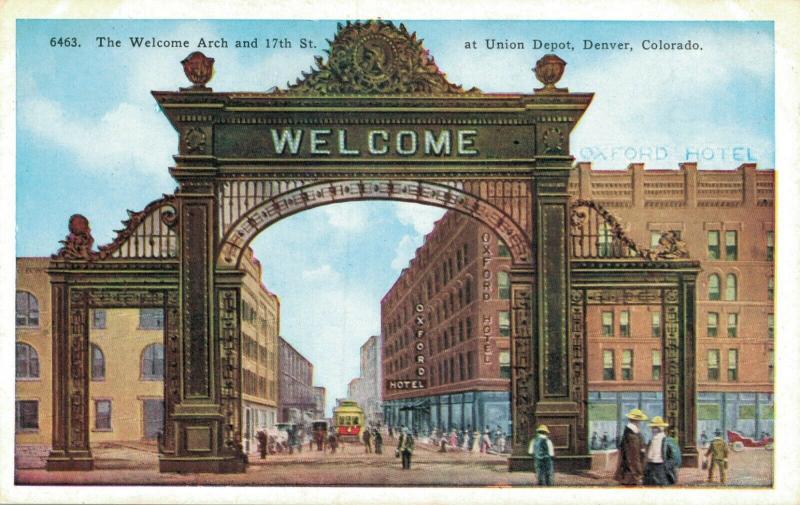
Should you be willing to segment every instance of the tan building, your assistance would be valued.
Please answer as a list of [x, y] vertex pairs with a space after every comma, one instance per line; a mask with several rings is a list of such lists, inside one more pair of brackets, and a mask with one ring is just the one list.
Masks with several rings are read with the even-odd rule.
[[[163, 429], [164, 416], [163, 395], [164, 354], [163, 313], [160, 309], [96, 309], [90, 313], [90, 434], [92, 442], [150, 439], [154, 441]], [[17, 258], [16, 323], [16, 444], [50, 444], [52, 439], [52, 344], [49, 278], [47, 272], [50, 258]], [[261, 266], [249, 251], [244, 266], [242, 341], [243, 387], [242, 415], [247, 431], [243, 435], [245, 445], [253, 446], [255, 431], [275, 424], [277, 410], [277, 341], [280, 305], [277, 296], [267, 291], [261, 282]]]
[[[739, 431], [748, 437], [772, 432], [774, 339], [774, 170], [757, 170], [755, 164], [745, 164], [734, 170], [698, 170], [695, 163], [681, 164], [677, 170], [646, 170], [642, 164], [632, 164], [625, 170], [592, 170], [589, 163], [579, 163], [569, 184], [573, 197], [593, 200], [612, 212], [621, 222], [629, 236], [646, 248], [657, 244], [662, 233], [673, 230], [685, 242], [691, 258], [699, 260], [702, 268], [697, 285], [697, 334], [698, 433], [710, 439], [716, 429]], [[622, 413], [635, 406], [653, 414], [662, 414], [662, 352], [660, 338], [664, 323], [659, 306], [635, 307], [592, 307], [588, 311], [590, 431], [613, 436]]]

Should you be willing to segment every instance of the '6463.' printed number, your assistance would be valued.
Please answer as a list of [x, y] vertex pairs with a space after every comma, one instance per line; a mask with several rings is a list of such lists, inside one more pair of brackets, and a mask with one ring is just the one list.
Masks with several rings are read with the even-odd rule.
[[51, 47], [81, 47], [76, 37], [52, 37], [50, 40]]

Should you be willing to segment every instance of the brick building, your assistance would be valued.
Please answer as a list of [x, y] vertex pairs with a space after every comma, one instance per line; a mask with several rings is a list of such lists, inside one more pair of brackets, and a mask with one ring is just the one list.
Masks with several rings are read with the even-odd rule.
[[[154, 439], [163, 430], [164, 418], [164, 315], [161, 309], [96, 309], [90, 312], [89, 330], [90, 350], [90, 442]], [[16, 316], [16, 443], [50, 445], [52, 438], [52, 339], [51, 289], [47, 269], [51, 260], [45, 257], [17, 258]], [[249, 250], [243, 263], [242, 382], [243, 391], [242, 416], [246, 426], [242, 442], [245, 447], [255, 447], [254, 433], [259, 429], [274, 426], [277, 404], [277, 340], [280, 304], [277, 296], [269, 292], [261, 282], [261, 266]]]
[[[735, 170], [698, 170], [695, 163], [682, 164], [677, 170], [645, 170], [643, 164], [632, 164], [625, 170], [592, 170], [589, 163], [578, 163], [568, 186], [573, 198], [594, 200], [613, 213], [624, 226], [628, 235], [643, 247], [656, 246], [662, 233], [673, 230], [685, 241], [691, 258], [699, 260], [702, 268], [697, 287], [697, 434], [711, 437], [716, 429], [735, 430], [749, 437], [773, 432], [774, 311], [774, 172], [746, 164]], [[501, 400], [492, 406], [508, 417], [508, 324], [507, 261], [503, 259], [502, 247], [487, 228], [465, 217], [449, 212], [436, 225], [382, 302], [384, 393], [387, 423], [427, 426], [495, 425], [480, 406], [490, 394]], [[605, 434], [611, 442], [621, 430], [625, 412], [638, 407], [652, 415], [663, 415], [661, 335], [664, 327], [660, 305], [649, 306], [587, 307], [589, 407], [590, 435], [597, 432], [597, 443]], [[484, 314], [492, 318], [489, 353], [482, 355], [477, 371], [475, 353], [483, 353], [484, 343], [476, 335]], [[390, 380], [424, 379], [424, 390], [386, 389]], [[423, 329], [424, 376], [417, 376], [416, 329]], [[482, 268], [485, 236], [492, 249], [487, 283]], [[415, 324], [416, 304], [423, 304], [423, 325]], [[484, 297], [483, 285], [490, 288], [487, 301]], [[466, 253], [456, 253], [466, 243]], [[465, 337], [460, 338], [463, 321]]]
[[387, 424], [413, 426], [423, 433], [435, 427], [446, 429], [489, 426], [510, 433], [510, 356], [509, 347], [510, 321], [509, 252], [488, 228], [462, 214], [448, 211], [437, 223], [406, 268], [381, 301], [383, 400], [384, 419]]
[[[739, 431], [747, 436], [759, 436], [764, 432], [772, 433], [774, 340], [773, 336], [774, 250], [774, 170], [757, 170], [754, 164], [745, 164], [734, 170], [697, 170], [696, 163], [681, 164], [678, 170], [645, 170], [643, 164], [632, 164], [625, 170], [606, 171], [592, 170], [589, 163], [579, 163], [569, 184], [573, 197], [593, 200], [612, 212], [623, 224], [629, 236], [642, 246], [656, 245], [663, 231], [676, 231], [687, 246], [691, 258], [700, 261], [702, 270], [697, 282], [697, 327], [698, 437], [704, 432], [710, 439], [715, 429]], [[628, 408], [639, 407], [651, 415], [662, 414], [662, 352], [659, 341], [663, 325], [659, 306], [608, 309], [592, 306], [588, 312], [590, 432], [614, 434]]]
[[316, 393], [312, 384], [313, 378], [313, 364], [301, 354], [287, 341], [283, 337], [279, 337], [279, 416], [281, 422], [307, 423], [315, 419], [316, 405]]

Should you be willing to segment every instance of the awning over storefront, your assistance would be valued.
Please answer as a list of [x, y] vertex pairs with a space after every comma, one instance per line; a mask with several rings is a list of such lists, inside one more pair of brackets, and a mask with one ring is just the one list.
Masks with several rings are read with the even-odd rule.
[[413, 411], [417, 410], [424, 411], [430, 411], [430, 399], [423, 399], [411, 404], [405, 405], [399, 408], [400, 411]]

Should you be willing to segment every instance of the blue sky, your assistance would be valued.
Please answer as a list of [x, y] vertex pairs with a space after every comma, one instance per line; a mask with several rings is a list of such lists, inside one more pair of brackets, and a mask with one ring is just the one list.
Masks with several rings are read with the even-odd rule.
[[[230, 48], [203, 50], [216, 59], [215, 75], [209, 85], [219, 91], [262, 91], [294, 81], [335, 34], [336, 21], [25, 21], [17, 24], [17, 255], [34, 256], [51, 254], [66, 233], [67, 216], [79, 211], [90, 219], [97, 244], [108, 243], [128, 208], [137, 210], [176, 186], [167, 171], [177, 147], [177, 137], [149, 94], [150, 90], [174, 90], [187, 84], [179, 62], [194, 49], [130, 49], [126, 40], [132, 36], [195, 40], [224, 37]], [[406, 21], [408, 29], [417, 32], [450, 81], [489, 92], [528, 92], [539, 85], [530, 69], [546, 51], [531, 49], [532, 40], [571, 41], [576, 50], [555, 50], [568, 64], [560, 86], [596, 93], [593, 103], [572, 136], [572, 154], [601, 168], [623, 168], [632, 161], [644, 161], [648, 167], [674, 168], [691, 153], [705, 153], [700, 168], [733, 169], [742, 162], [729, 158], [734, 147], [745, 147], [760, 167], [774, 168], [774, 77], [773, 30], [771, 22], [674, 22]], [[253, 243], [257, 257], [264, 263], [264, 283], [282, 298], [282, 334], [315, 363], [315, 381], [329, 388], [329, 398], [344, 396], [348, 379], [358, 375], [358, 346], [379, 329], [379, 301], [443, 211], [434, 208], [385, 202], [338, 204], [298, 214], [267, 229]], [[642, 39], [699, 42], [703, 51], [645, 51], [640, 47]], [[631, 41], [634, 51], [610, 52], [582, 50], [584, 41]], [[525, 50], [491, 51], [483, 46], [486, 38], [525, 42]], [[288, 38], [295, 43], [291, 49], [265, 49], [262, 44], [267, 37]], [[50, 47], [51, 36], [76, 36], [81, 48]], [[121, 49], [96, 48], [96, 36], [110, 36], [124, 41]], [[234, 49], [232, 41], [259, 38], [260, 49]], [[316, 41], [318, 49], [301, 49], [297, 41], [302, 37]], [[647, 150], [667, 156], [656, 161], [645, 157]], [[465, 49], [465, 41], [476, 41], [479, 49]]]

